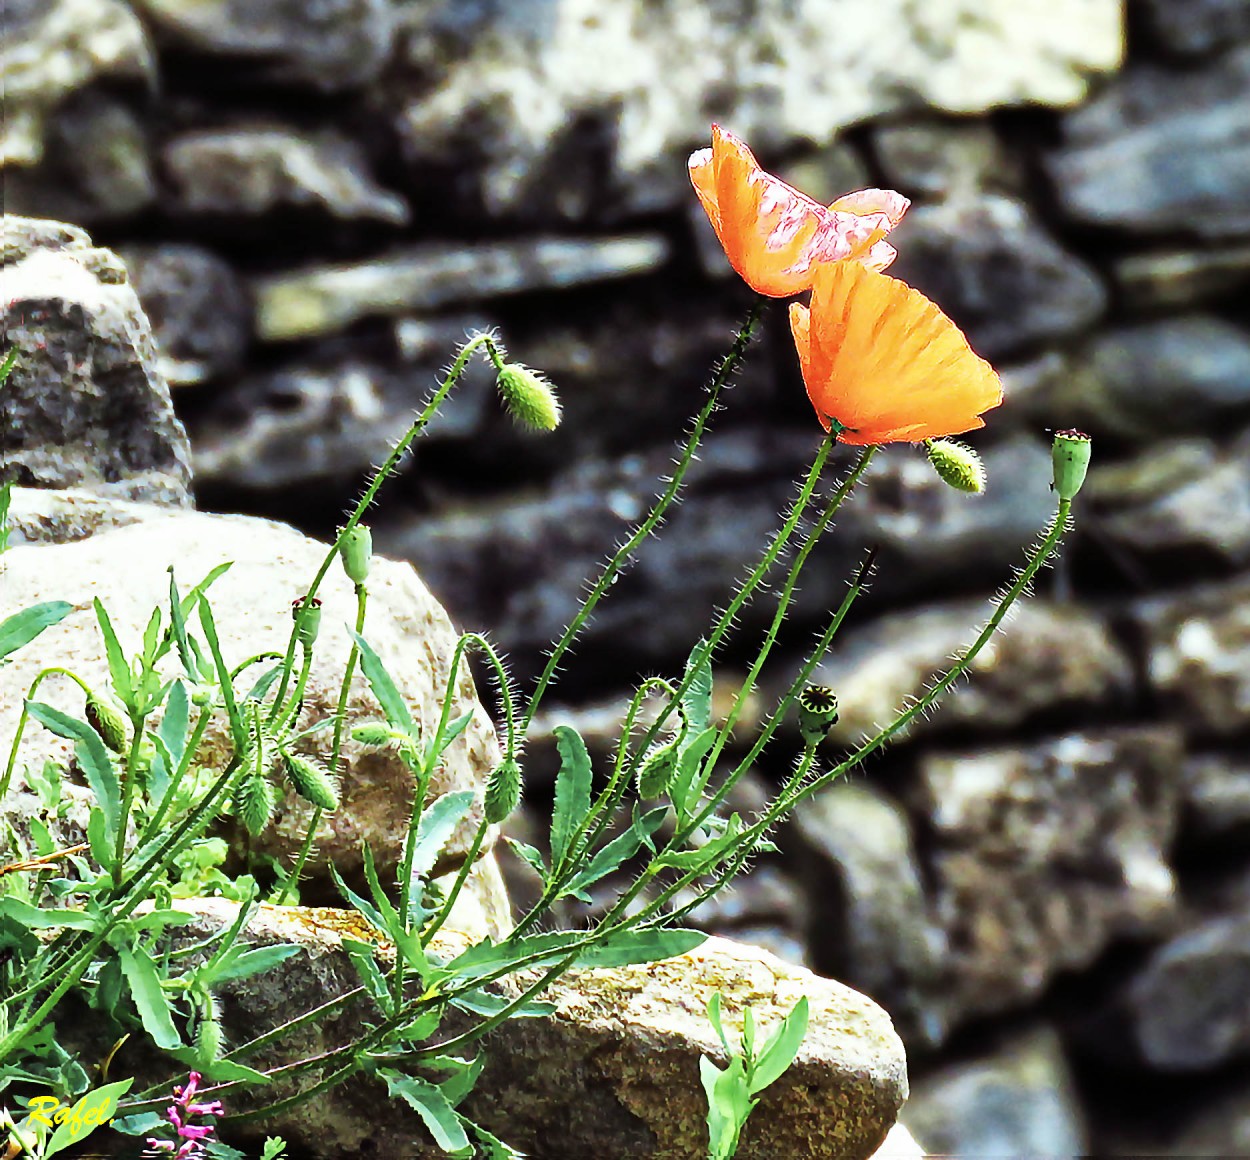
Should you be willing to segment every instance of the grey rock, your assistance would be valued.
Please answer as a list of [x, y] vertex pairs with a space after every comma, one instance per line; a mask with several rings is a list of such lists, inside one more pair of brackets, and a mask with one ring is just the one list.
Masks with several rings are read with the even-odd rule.
[[0, 53], [0, 72], [5, 94], [5, 118], [0, 133], [0, 165], [36, 166], [43, 157], [46, 122], [53, 110], [72, 92], [102, 78], [147, 81], [153, 80], [153, 57], [144, 29], [130, 7], [118, 0], [7, 0], [4, 16], [5, 28]]
[[214, 379], [237, 369], [244, 359], [251, 336], [251, 305], [244, 282], [228, 262], [209, 250], [186, 242], [125, 247], [121, 252], [142, 305], [149, 318], [157, 342], [159, 366], [172, 385], [194, 384]]
[[1229, 583], [1204, 586], [1137, 602], [1131, 613], [1142, 634], [1146, 657], [1146, 675], [1158, 703], [1167, 707], [1168, 716], [1182, 723], [1190, 734], [1201, 737], [1235, 736], [1243, 732], [1250, 721], [1250, 582], [1240, 578]]
[[1129, 985], [1122, 1001], [1137, 1051], [1151, 1068], [1169, 1073], [1211, 1069], [1250, 1055], [1250, 919], [1244, 913], [1213, 919], [1184, 933], [1158, 949]]
[[1225, 424], [1250, 409], [1250, 333], [1218, 317], [1200, 314], [1187, 315], [1115, 328], [1097, 335], [1075, 357], [1072, 377], [1057, 386], [1051, 400], [1057, 422], [1070, 423], [1095, 436], [1105, 434], [1141, 442], [1154, 441], [1162, 429], [1177, 435], [1202, 431], [1214, 424]]
[[668, 257], [668, 244], [659, 235], [637, 235], [586, 241], [549, 238], [473, 245], [429, 244], [388, 254], [357, 265], [313, 268], [259, 279], [255, 287], [258, 313], [257, 328], [261, 339], [276, 341], [333, 333], [369, 315], [396, 316], [503, 294], [568, 287], [650, 272], [662, 266]]
[[814, 964], [824, 974], [846, 980], [890, 1009], [905, 1039], [936, 1043], [943, 1028], [926, 1025], [925, 1011], [916, 1004], [917, 994], [936, 985], [946, 953], [944, 933], [931, 921], [922, 873], [907, 816], [900, 806], [866, 784], [839, 784], [800, 805], [791, 822], [811, 915], [808, 930]]
[[1225, 55], [1205, 69], [1177, 73], [1149, 65], [1130, 69], [1106, 92], [1065, 118], [1065, 146], [1050, 155], [1046, 164], [1062, 209], [1073, 220], [1087, 225], [1160, 235], [1174, 243], [1178, 235], [1189, 234], [1205, 239], [1250, 234], [1250, 50], [1244, 49]]
[[1217, 247], [1179, 250], [1171, 249], [1130, 255], [1113, 262], [1112, 275], [1127, 308], [1135, 310], [1183, 307], [1227, 294], [1250, 281], [1250, 244], [1235, 243]]
[[1195, 839], [1202, 840], [1224, 837], [1237, 838], [1250, 824], [1250, 759], [1223, 752], [1209, 752], [1194, 755], [1186, 759], [1182, 773], [1187, 829]]
[[31, 487], [88, 489], [113, 498], [188, 506], [189, 454], [185, 433], [172, 408], [168, 388], [159, 367], [150, 328], [120, 260], [109, 251], [93, 248], [85, 232], [59, 223], [6, 215], [4, 222], [5, 299], [2, 320], [4, 335], [20, 354], [0, 399], [0, 476]]
[[307, 136], [283, 125], [239, 124], [226, 129], [185, 132], [170, 139], [163, 148], [162, 163], [175, 188], [171, 207], [178, 213], [246, 217], [263, 215], [280, 209], [309, 207], [343, 220], [366, 219], [396, 226], [407, 225], [411, 217], [408, 205], [401, 196], [380, 187], [373, 178], [363, 148], [332, 129]]
[[[908, 730], [911, 737], [964, 726], [986, 733], [1011, 729], [1048, 710], [1088, 708], [1126, 702], [1133, 688], [1131, 663], [1102, 618], [1078, 606], [1035, 599], [1022, 601], [971, 665], [966, 679], [942, 702], [936, 714], [918, 719]], [[817, 667], [814, 679], [835, 689], [840, 699], [840, 719], [831, 731], [831, 738], [849, 747], [891, 720], [901, 708], [921, 695], [974, 637], [987, 616], [983, 601], [964, 601], [886, 616], [838, 638], [831, 656]]]
[[[26, 690], [39, 670], [57, 665], [77, 673], [92, 689], [108, 689], [109, 672], [92, 603], [99, 596], [121, 640], [133, 647], [156, 607], [167, 609], [171, 564], [184, 594], [223, 561], [233, 565], [212, 584], [210, 598], [223, 654], [232, 667], [259, 653], [283, 653], [291, 633], [290, 601], [301, 594], [322, 562], [327, 547], [273, 521], [194, 512], [152, 513], [145, 521], [54, 546], [18, 547], [5, 554], [0, 619], [40, 600], [55, 598], [71, 601], [76, 611], [40, 636], [38, 649], [22, 651], [0, 671], [0, 738], [11, 737]], [[445, 613], [410, 567], [375, 557], [370, 575], [370, 618], [365, 630], [402, 693], [415, 722], [428, 734], [441, 711], [456, 634]], [[372, 847], [382, 879], [394, 874], [407, 828], [413, 776], [392, 750], [364, 747], [349, 737], [344, 741], [340, 808], [324, 816], [311, 864], [327, 879], [330, 865], [359, 882], [363, 842]], [[331, 567], [322, 583], [323, 621], [303, 701], [303, 725], [330, 718], [336, 713], [357, 599], [343, 570]], [[474, 712], [474, 720], [448, 750], [431, 780], [430, 795], [480, 787], [500, 757], [494, 728], [477, 702], [471, 676], [462, 668], [452, 696], [452, 713]], [[312, 807], [290, 794], [277, 806], [271, 826], [248, 844], [251, 851], [290, 862], [303, 843]], [[225, 714], [218, 711], [207, 726], [196, 758], [205, 769], [222, 770], [235, 751]], [[73, 747], [44, 730], [27, 731], [18, 757], [38, 768], [48, 758], [70, 767]], [[376, 720], [381, 712], [360, 671], [355, 672], [346, 707], [348, 721]], [[76, 684], [45, 685], [40, 695], [64, 712], [81, 713], [83, 695]], [[450, 870], [464, 855], [480, 817], [479, 806], [469, 814], [443, 852]], [[330, 757], [331, 733], [323, 729], [302, 738], [299, 750], [327, 764]], [[182, 674], [174, 650], [162, 663], [169, 679]]]
[[1040, 1028], [990, 1055], [979, 1057], [968, 1063], [943, 1067], [917, 1084], [907, 1104], [907, 1125], [928, 1152], [938, 1156], [1042, 1156], [1055, 1160], [1076, 1160], [1090, 1151], [1084, 1115], [1059, 1037], [1048, 1028]]
[[918, 1000], [946, 1032], [970, 1017], [1019, 1008], [1036, 998], [1059, 973], [1086, 968], [1116, 939], [1166, 932], [1179, 903], [1168, 855], [1179, 822], [1182, 743], [1177, 728], [1163, 724], [1070, 735], [1032, 746], [922, 755], [917, 781], [907, 794], [913, 810], [924, 818], [932, 914], [946, 935], [945, 977], [931, 992], [922, 990]]
[[900, 256], [890, 272], [931, 296], [964, 329], [975, 351], [993, 360], [1090, 329], [1106, 309], [1107, 294], [1099, 278], [1084, 262], [1058, 245], [1033, 218], [1023, 202], [995, 195], [953, 199], [941, 205], [913, 208], [892, 235]]
[[1024, 175], [1018, 162], [1009, 156], [992, 125], [981, 120], [948, 121], [916, 119], [901, 123], [886, 123], [871, 132], [873, 150], [883, 173], [885, 184], [910, 196], [929, 199], [965, 201], [986, 193], [1017, 195], [1025, 193]]
[[1212, 54], [1241, 41], [1250, 40], [1250, 6], [1243, 0], [1142, 0], [1141, 11], [1147, 27], [1163, 48], [1182, 56], [1203, 56]]
[[[605, 7], [582, 0], [548, 0], [504, 9], [484, 4], [451, 11], [441, 6], [410, 7], [404, 14], [403, 71], [395, 83], [395, 122], [412, 165], [423, 172], [469, 153], [476, 160], [469, 195], [490, 215], [552, 219], [605, 212], [649, 213], [672, 208], [687, 196], [684, 161], [691, 148], [706, 142], [709, 118], [731, 126], [770, 162], [792, 145], [828, 142], [838, 130], [883, 113], [929, 107], [967, 114], [1018, 101], [1066, 105], [1084, 97], [1092, 75], [1117, 67], [1122, 51], [1121, 13], [1112, 0], [1065, 0], [1061, 15], [1020, 4], [978, 8], [976, 34], [968, 34], [968, 6], [961, 0], [937, 0], [918, 10], [905, 0], [890, 0], [831, 21], [825, 0], [754, 0], [734, 7], [686, 0], [624, 0]], [[588, 140], [606, 156], [590, 182], [568, 175]], [[463, 196], [466, 175], [457, 169], [455, 188]]]
[[235, 67], [268, 83], [300, 85], [330, 94], [366, 86], [378, 78], [392, 51], [395, 31], [392, 7], [388, 0], [318, 0], [311, 4], [301, 0], [134, 0], [134, 6], [151, 25], [159, 42], [190, 52], [233, 61]]
[[1206, 441], [1182, 440], [1143, 452], [1130, 461], [1091, 472], [1089, 496], [1099, 514], [1098, 531], [1118, 545], [1135, 553], [1164, 553], [1177, 556], [1195, 552], [1204, 558], [1215, 556], [1239, 567], [1250, 561], [1250, 441], [1243, 439], [1222, 453]]
[[129, 526], [151, 515], [151, 508], [147, 503], [127, 501], [85, 490], [73, 489], [50, 489], [15, 487], [11, 493], [11, 503], [8, 514], [9, 546], [71, 543], [108, 529]]
[[42, 164], [31, 170], [11, 168], [5, 172], [5, 207], [8, 213], [26, 214], [92, 224], [131, 217], [153, 205], [157, 196], [157, 185], [149, 147], [148, 130], [130, 104], [94, 86], [71, 95], [49, 119], [45, 135], [46, 150]]

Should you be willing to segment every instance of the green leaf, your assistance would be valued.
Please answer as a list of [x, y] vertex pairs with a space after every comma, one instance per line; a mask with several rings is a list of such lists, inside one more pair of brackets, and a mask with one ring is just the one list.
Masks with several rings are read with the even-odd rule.
[[[450, 1000], [451, 1005], [465, 1011], [485, 1017], [496, 1015], [511, 1003], [512, 999], [479, 988], [465, 992]], [[547, 1001], [532, 1000], [511, 1011], [509, 1018], [525, 1018], [548, 1017], [558, 1011], [558, 1005]]]
[[91, 931], [96, 925], [96, 918], [82, 911], [60, 908], [41, 909], [14, 896], [0, 896], [0, 918], [11, 919], [27, 930], [70, 928]]
[[126, 661], [124, 653], [107, 612], [99, 598], [95, 597], [93, 604], [104, 641], [111, 681], [115, 692], [128, 711], [134, 711], [134, 691], [131, 671]]
[[478, 1125], [470, 1123], [468, 1126], [479, 1142], [486, 1150], [484, 1160], [525, 1160], [525, 1155], [497, 1138], [485, 1129]]
[[473, 1089], [485, 1063], [485, 1056], [480, 1054], [473, 1059], [466, 1061], [444, 1056], [431, 1058], [428, 1063], [435, 1067], [445, 1066], [450, 1063], [453, 1065], [453, 1073], [449, 1078], [438, 1085], [444, 1096], [453, 1107], [457, 1106]]
[[426, 755], [425, 764], [426, 769], [432, 769], [435, 763], [452, 743], [465, 731], [473, 718], [473, 711], [471, 710], [448, 724], [438, 741], [436, 750], [432, 741]]
[[360, 651], [360, 663], [375, 698], [378, 702], [388, 723], [393, 727], [415, 737], [415, 727], [406, 703], [378, 655], [361, 635], [352, 630], [352, 635]]
[[210, 604], [206, 599], [199, 602], [200, 621], [213, 658], [214, 667], [230, 724], [233, 742], [237, 753], [244, 749], [246, 741], [246, 723], [238, 708], [232, 684], [231, 674], [220, 648], [220, 642]]
[[734, 1053], [730, 1046], [723, 1025], [721, 1014], [721, 1007], [722, 997], [719, 991], [713, 994], [709, 1002], [707, 1011], [710, 1022], [727, 1055], [732, 1056]]
[[471, 1157], [474, 1149], [466, 1134], [459, 1115], [438, 1086], [418, 1077], [408, 1076], [391, 1069], [378, 1068], [376, 1074], [386, 1082], [389, 1095], [403, 1099], [416, 1111], [439, 1146], [458, 1159]]
[[711, 869], [728, 854], [732, 853], [742, 842], [741, 820], [735, 813], [721, 835], [696, 848], [679, 851], [667, 851], [661, 854], [656, 861], [657, 866], [677, 868], [684, 873], [707, 871]]
[[590, 757], [579, 733], [570, 727], [561, 725], [554, 730], [561, 762], [555, 785], [555, 796], [551, 832], [551, 853], [553, 869], [561, 869], [569, 850], [580, 831], [590, 808], [592, 772]]
[[187, 1067], [198, 1071], [207, 1079], [215, 1083], [242, 1081], [248, 1084], [266, 1084], [270, 1082], [270, 1077], [262, 1072], [231, 1060], [223, 1059], [205, 1060], [195, 1047], [185, 1046], [180, 1048], [167, 1049], [167, 1054]]
[[158, 1047], [168, 1050], [184, 1046], [173, 1022], [170, 1007], [155, 963], [141, 946], [123, 943], [118, 950], [122, 970], [144, 1027]]
[[711, 702], [713, 683], [713, 671], [706, 639], [700, 638], [695, 644], [686, 662], [684, 677], [694, 676], [680, 702], [691, 733], [698, 733], [708, 728], [711, 721]]
[[705, 932], [681, 928], [667, 929], [650, 928], [641, 930], [625, 930], [609, 936], [597, 945], [589, 947], [580, 954], [577, 961], [578, 967], [615, 967], [659, 961], [683, 954], [701, 945], [709, 937]]
[[341, 939], [342, 949], [346, 952], [367, 992], [388, 1019], [393, 1013], [393, 1004], [390, 990], [376, 960], [376, 945], [345, 937]]
[[418, 937], [404, 926], [396, 909], [389, 900], [379, 881], [371, 848], [365, 844], [363, 852], [363, 868], [373, 901], [385, 924], [383, 930], [395, 945], [398, 953], [406, 963], [414, 968], [423, 976], [428, 968], [428, 960]]
[[573, 893], [584, 889], [619, 868], [624, 862], [633, 857], [644, 844], [653, 849], [650, 838], [663, 822], [668, 813], [668, 806], [657, 807], [640, 816], [635, 804], [633, 820], [630, 828], [600, 849], [582, 871], [571, 880], [562, 892]]
[[110, 838], [110, 827], [103, 810], [97, 806], [91, 808], [88, 818], [87, 834], [91, 855], [100, 868], [106, 871], [111, 871], [114, 860], [114, 848]]
[[807, 1029], [809, 1013], [807, 997], [803, 996], [766, 1041], [748, 1075], [749, 1094], [753, 1096], [770, 1085], [790, 1067], [798, 1052]]
[[0, 622], [0, 659], [5, 657], [32, 641], [47, 628], [58, 623], [74, 610], [74, 605], [64, 601], [51, 601], [34, 605], [11, 615]]
[[121, 793], [118, 772], [102, 739], [90, 725], [44, 703], [27, 701], [27, 707], [31, 716], [56, 735], [76, 742], [75, 756], [104, 814], [110, 838], [115, 834], [119, 822]]
[[413, 850], [412, 877], [414, 886], [429, 874], [443, 849], [459, 824], [471, 808], [475, 795], [474, 791], [465, 790], [441, 795], [424, 811], [419, 822]]
[[712, 747], [718, 735], [716, 728], [706, 728], [683, 745], [677, 771], [670, 785], [669, 796], [679, 817], [683, 822], [693, 813], [693, 807], [698, 797], [700, 780], [697, 776], [701, 763]]
[[45, 1159], [75, 1144], [89, 1135], [99, 1126], [108, 1125], [114, 1116], [119, 1098], [127, 1092], [136, 1080], [129, 1078], [111, 1083], [87, 1093], [74, 1103], [67, 1116], [57, 1127], [41, 1154]]
[[296, 944], [277, 944], [243, 950], [233, 946], [218, 968], [212, 972], [212, 980], [205, 985], [214, 986], [226, 981], [245, 978], [268, 971], [304, 949]]
[[730, 1160], [735, 1155], [741, 1130], [753, 1106], [747, 1093], [743, 1060], [737, 1056], [732, 1057], [724, 1070], [718, 1068], [705, 1056], [700, 1058], [700, 1077], [708, 1101], [709, 1160]]
[[450, 978], [470, 980], [490, 974], [500, 968], [534, 956], [538, 956], [526, 964], [530, 967], [548, 966], [568, 956], [573, 945], [585, 938], [585, 932], [573, 931], [558, 931], [512, 939], [506, 939], [496, 944], [488, 938], [476, 944], [434, 972], [432, 979], [439, 981]]
[[548, 880], [548, 872], [541, 852], [533, 846], [504, 834], [505, 839], [515, 852], [521, 858], [539, 875], [545, 885]]

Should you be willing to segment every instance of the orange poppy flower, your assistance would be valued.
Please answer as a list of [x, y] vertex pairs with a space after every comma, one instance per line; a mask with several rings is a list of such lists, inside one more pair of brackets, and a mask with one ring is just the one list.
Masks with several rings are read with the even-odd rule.
[[839, 442], [860, 445], [922, 440], [956, 434], [985, 426], [981, 414], [1002, 402], [1001, 382], [991, 366], [972, 351], [961, 331], [931, 300], [902, 282], [852, 261], [823, 265], [814, 274], [811, 308], [795, 303], [790, 308], [790, 323], [809, 397], [825, 430], [837, 422]]
[[692, 184], [733, 267], [758, 294], [784, 298], [810, 289], [813, 269], [821, 263], [852, 260], [881, 271], [893, 261], [897, 251], [882, 239], [901, 219], [910, 203], [900, 194], [890, 190], [868, 189], [849, 194], [826, 207], [762, 169], [746, 145], [732, 134], [713, 124], [711, 148], [697, 151], [688, 159]]

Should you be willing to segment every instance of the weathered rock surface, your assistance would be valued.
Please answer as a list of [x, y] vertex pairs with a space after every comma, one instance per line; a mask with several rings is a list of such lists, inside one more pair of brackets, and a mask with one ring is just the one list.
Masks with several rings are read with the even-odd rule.
[[374, 220], [393, 226], [407, 225], [411, 215], [404, 198], [379, 186], [371, 175], [365, 153], [359, 145], [334, 130], [305, 135], [289, 127], [264, 124], [239, 124], [223, 130], [206, 130], [183, 133], [166, 143], [162, 156], [164, 168], [176, 187], [173, 208], [180, 213], [246, 217], [263, 215], [286, 207], [314, 209], [337, 218]]
[[1201, 71], [1172, 71], [1151, 65], [1130, 69], [1107, 91], [1064, 119], [1065, 146], [1050, 156], [1047, 167], [1063, 210], [1081, 224], [1163, 235], [1171, 241], [1185, 233], [1204, 238], [1243, 236], [1250, 232], [1250, 132], [1250, 49], [1240, 49]]
[[9, 514], [9, 546], [68, 543], [86, 538], [98, 532], [137, 523], [153, 514], [149, 503], [123, 500], [81, 489], [49, 489], [16, 487], [12, 490]]
[[1172, 595], [1145, 600], [1134, 606], [1133, 617], [1143, 633], [1147, 659], [1146, 674], [1159, 703], [1167, 706], [1168, 715], [1196, 736], [1235, 736], [1244, 731], [1250, 721], [1250, 583], [1241, 578], [1227, 584], [1209, 585]]
[[1147, 27], [1164, 48], [1179, 55], [1200, 56], [1216, 52], [1240, 41], [1250, 40], [1250, 10], [1242, 0], [1144, 0], [1140, 7]]
[[1023, 202], [994, 195], [977, 197], [954, 196], [942, 205], [913, 208], [893, 234], [900, 255], [890, 272], [932, 297], [965, 331], [974, 350], [991, 360], [1086, 330], [1098, 320], [1107, 305], [1107, 293], [1095, 273], [1081, 260], [1058, 245], [1033, 218]]
[[1112, 274], [1124, 303], [1131, 309], [1170, 308], [1189, 305], [1229, 292], [1250, 281], [1250, 244], [1236, 243], [1217, 247], [1180, 250], [1171, 249], [1132, 254], [1117, 260], [1112, 266]]
[[1250, 760], [1243, 756], [1220, 752], [1204, 752], [1188, 757], [1182, 769], [1182, 789], [1187, 812], [1186, 817], [1187, 829], [1196, 840], [1205, 841], [1221, 838], [1238, 839], [1250, 825]]
[[566, 287], [650, 272], [662, 266], [669, 254], [665, 239], [654, 234], [583, 241], [552, 238], [473, 245], [430, 243], [354, 265], [319, 267], [265, 277], [256, 281], [257, 331], [261, 338], [272, 342], [334, 333], [363, 317], [401, 315], [498, 295]]
[[936, 1156], [968, 1157], [1017, 1156], [1077, 1157], [1090, 1151], [1084, 1119], [1061, 1044], [1052, 1030], [1042, 1028], [1014, 1041], [1000, 1051], [965, 1064], [945, 1067], [917, 1084], [907, 1105], [907, 1125], [928, 1152]]
[[1006, 1010], [1035, 998], [1058, 973], [1086, 967], [1116, 938], [1162, 932], [1178, 905], [1168, 856], [1179, 819], [1181, 740], [1174, 726], [1162, 725], [1065, 736], [1030, 748], [922, 755], [918, 780], [908, 795], [912, 809], [923, 818], [931, 909], [947, 940], [946, 974], [936, 992], [925, 996], [926, 1009], [948, 1029], [968, 1016]]
[[[91, 601], [97, 596], [106, 608], [125, 649], [135, 649], [154, 607], [167, 608], [170, 565], [184, 594], [223, 561], [234, 562], [209, 591], [224, 657], [232, 668], [260, 652], [284, 652], [291, 629], [290, 604], [306, 589], [326, 548], [283, 525], [255, 519], [185, 512], [163, 515], [64, 545], [18, 548], [7, 554], [0, 592], [0, 618], [43, 599], [68, 599], [76, 611], [40, 636], [38, 649], [21, 651], [0, 673], [0, 737], [12, 737], [21, 702], [37, 671], [54, 665], [70, 668], [97, 691], [108, 688], [108, 670]], [[427, 736], [436, 725], [456, 637], [447, 617], [409, 566], [376, 559], [370, 577], [369, 617], [365, 630]], [[362, 841], [371, 845], [382, 876], [393, 874], [407, 826], [413, 779], [393, 752], [361, 747], [349, 738], [344, 742], [340, 809], [325, 816], [313, 861], [325, 872], [331, 864], [347, 875], [360, 872]], [[346, 576], [334, 566], [322, 585], [323, 619], [301, 719], [306, 724], [333, 716], [350, 644], [346, 626], [355, 618], [355, 597]], [[500, 756], [494, 730], [475, 697], [471, 678], [463, 668], [454, 692], [453, 716], [472, 710], [476, 716], [463, 736], [453, 743], [431, 782], [431, 795], [480, 787]], [[280, 802], [272, 826], [250, 845], [255, 853], [291, 858], [302, 842], [311, 808], [293, 794]], [[40, 728], [30, 728], [22, 744], [20, 761], [38, 766], [47, 756], [69, 764], [71, 745]], [[233, 750], [223, 714], [208, 725], [199, 760], [208, 769], [222, 769]], [[41, 685], [41, 698], [68, 712], [81, 713], [83, 695], [76, 685], [60, 679]], [[358, 670], [346, 710], [350, 721], [379, 718], [380, 711]], [[449, 858], [464, 852], [480, 816], [479, 807], [472, 810], [447, 848]], [[327, 761], [331, 732], [322, 730], [300, 741], [300, 749]], [[166, 660], [170, 677], [181, 671], [172, 653]]]
[[[851, 7], [833, 21], [823, 0], [756, 0], [735, 8], [676, 0], [656, 4], [627, 0], [605, 5], [586, 0], [557, 0], [543, 6], [541, 19], [498, 19], [486, 5], [453, 15], [439, 8], [407, 10], [400, 58], [414, 82], [398, 82], [397, 126], [412, 164], [423, 169], [472, 156], [478, 161], [472, 195], [488, 214], [576, 218], [622, 207], [634, 213], [672, 207], [685, 192], [684, 156], [706, 137], [709, 118], [730, 125], [765, 154], [795, 141], [827, 142], [838, 129], [877, 114], [928, 105], [959, 113], [1016, 103], [1071, 104], [1085, 95], [1091, 75], [1117, 67], [1122, 50], [1119, 6], [1109, 0], [1063, 0], [1058, 6], [1029, 3], [988, 7], [968, 0], [947, 0], [917, 8], [901, 0]], [[592, 150], [606, 151], [608, 168], [597, 196], [576, 168]]]
[[[918, 119], [902, 123], [880, 125], [873, 134], [874, 152], [888, 185], [912, 197], [969, 202], [983, 193], [1023, 194], [1025, 183], [1018, 161], [1010, 157], [992, 126], [983, 121]], [[828, 198], [812, 195], [829, 203], [837, 193]]]
[[4, 271], [0, 326], [20, 355], [0, 397], [0, 476], [31, 487], [88, 489], [112, 498], [189, 506], [189, 444], [171, 405], [168, 388], [158, 365], [150, 328], [120, 260], [108, 250], [93, 248], [87, 235], [74, 227], [44, 220], [5, 216], [4, 221]]

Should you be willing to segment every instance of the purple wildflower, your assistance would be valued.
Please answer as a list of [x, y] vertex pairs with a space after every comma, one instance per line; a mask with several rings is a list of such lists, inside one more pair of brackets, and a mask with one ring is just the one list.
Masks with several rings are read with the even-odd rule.
[[173, 1087], [175, 1102], [168, 1109], [166, 1115], [178, 1138], [172, 1141], [149, 1137], [144, 1155], [148, 1157], [172, 1156], [172, 1160], [197, 1160], [207, 1155], [203, 1141], [210, 1139], [214, 1131], [213, 1124], [196, 1125], [191, 1122], [197, 1116], [221, 1116], [224, 1111], [221, 1101], [194, 1102], [202, 1076], [197, 1071], [190, 1071], [187, 1084]]

